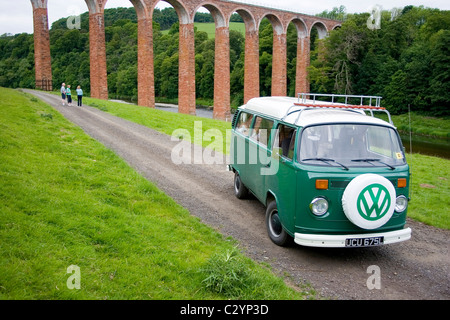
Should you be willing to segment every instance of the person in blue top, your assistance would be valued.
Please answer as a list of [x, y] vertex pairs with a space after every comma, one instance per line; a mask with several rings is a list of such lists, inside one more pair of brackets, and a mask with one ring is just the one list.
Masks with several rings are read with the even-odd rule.
[[81, 107], [82, 105], [82, 101], [83, 91], [80, 86], [79, 84], [77, 88], [78, 89], [76, 89], [78, 101], [78, 106]]
[[68, 106], [71, 106], [72, 104], [71, 90], [70, 87], [72, 86], [68, 85], [66, 91]]

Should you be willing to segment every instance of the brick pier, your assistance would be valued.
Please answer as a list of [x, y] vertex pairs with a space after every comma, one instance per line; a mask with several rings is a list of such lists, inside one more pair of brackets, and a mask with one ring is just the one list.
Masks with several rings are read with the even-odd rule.
[[[46, 0], [31, 0], [33, 11], [34, 39], [35, 72], [35, 80], [37, 88], [42, 89], [52, 90], [52, 74], [50, 50], [49, 27], [48, 19], [47, 2]], [[47, 81], [50, 85], [45, 88], [42, 84]]]

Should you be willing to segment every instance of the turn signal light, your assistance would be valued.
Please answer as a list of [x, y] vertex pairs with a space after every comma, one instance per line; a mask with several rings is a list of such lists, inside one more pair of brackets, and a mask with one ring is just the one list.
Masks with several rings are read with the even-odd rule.
[[323, 180], [317, 179], [315, 185], [316, 189], [320, 190], [324, 190], [328, 189], [328, 180]]
[[407, 182], [406, 178], [399, 178], [398, 180], [397, 187], [399, 188], [403, 188], [407, 186]]

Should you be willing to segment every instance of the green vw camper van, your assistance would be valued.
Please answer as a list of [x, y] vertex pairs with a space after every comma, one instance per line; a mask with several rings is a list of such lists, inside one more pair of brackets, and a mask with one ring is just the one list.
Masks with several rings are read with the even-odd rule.
[[[276, 244], [282, 246], [294, 240], [298, 245], [321, 247], [364, 247], [395, 243], [411, 239], [411, 229], [405, 227], [408, 202], [410, 173], [400, 138], [387, 110], [379, 106], [381, 97], [313, 94], [299, 94], [299, 98], [281, 97], [265, 97], [252, 99], [238, 109], [233, 118], [230, 151], [229, 169], [234, 172], [234, 194], [241, 199], [251, 193], [266, 206], [266, 224], [269, 237]], [[374, 115], [383, 112], [385, 121]], [[359, 99], [357, 104], [350, 104], [355, 99]]]

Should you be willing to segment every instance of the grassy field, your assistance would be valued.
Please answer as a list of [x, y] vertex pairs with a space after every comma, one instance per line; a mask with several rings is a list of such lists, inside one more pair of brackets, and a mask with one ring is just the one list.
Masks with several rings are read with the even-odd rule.
[[[446, 139], [450, 139], [450, 119], [446, 118], [439, 118], [423, 116], [415, 113], [411, 113], [411, 122], [412, 134], [419, 135], [435, 137]], [[399, 131], [405, 133], [409, 133], [410, 131], [409, 117], [407, 113], [402, 115], [396, 115], [392, 116], [392, 119]]]
[[417, 220], [433, 226], [445, 229], [450, 229], [450, 160], [418, 154], [408, 154], [406, 157], [412, 173], [411, 190], [411, 200], [408, 211], [408, 216]]
[[[202, 31], [207, 33], [209, 39], [214, 39], [215, 37], [215, 23], [196, 23], [198, 22], [194, 23], [194, 27], [197, 28], [198, 31]], [[230, 30], [233, 30], [238, 31], [243, 34], [245, 34], [245, 25], [244, 23], [236, 22], [230, 22]], [[168, 34], [169, 30], [163, 30], [162, 33], [164, 34]]]
[[[427, 224], [446, 229], [450, 229], [450, 188], [450, 160], [417, 154], [409, 155], [408, 153], [407, 160], [411, 167], [413, 175], [411, 188], [412, 198], [408, 213], [409, 217], [416, 219]], [[188, 115], [178, 114], [132, 105], [89, 98], [86, 98], [86, 103], [90, 104], [100, 109], [115, 115], [146, 126], [167, 134], [171, 135], [173, 131], [180, 128], [188, 130], [193, 138], [194, 122], [201, 120], [203, 124], [203, 132], [212, 128], [220, 130], [225, 137], [227, 133], [226, 129], [230, 129], [230, 123], [217, 120], [195, 117]], [[444, 120], [436, 119], [436, 125], [431, 122], [433, 118], [428, 118], [427, 126], [433, 127], [443, 126]], [[224, 138], [224, 149], [227, 154], [228, 146]], [[202, 141], [205, 148], [212, 142], [206, 141]], [[423, 117], [415, 115], [416, 119]]]
[[[126, 104], [118, 102], [108, 101], [91, 98], [83, 98], [84, 103], [91, 106], [110, 113], [114, 115], [151, 128], [163, 133], [170, 135], [177, 129], [184, 129], [188, 131], [192, 142], [194, 142], [194, 126], [196, 121], [201, 121], [202, 130], [202, 134], [209, 130], [217, 130], [221, 133], [223, 142], [221, 150], [216, 150], [226, 154], [229, 152], [229, 136], [232, 123], [213, 119], [198, 117], [189, 115], [176, 113], [150, 108], [143, 107], [132, 104]], [[204, 148], [208, 146], [213, 142], [202, 139], [201, 144]]]
[[[70, 123], [52, 108], [30, 95], [13, 90], [0, 88], [0, 299], [301, 299], [314, 292], [307, 288], [302, 292], [287, 287], [282, 279], [275, 276], [267, 266], [260, 265], [247, 258], [236, 249], [236, 243], [206, 226], [137, 173], [115, 154], [88, 136], [78, 127]], [[69, 289], [72, 280], [71, 264], [80, 267], [80, 289]], [[154, 117], [154, 110], [144, 109], [142, 116]]]

